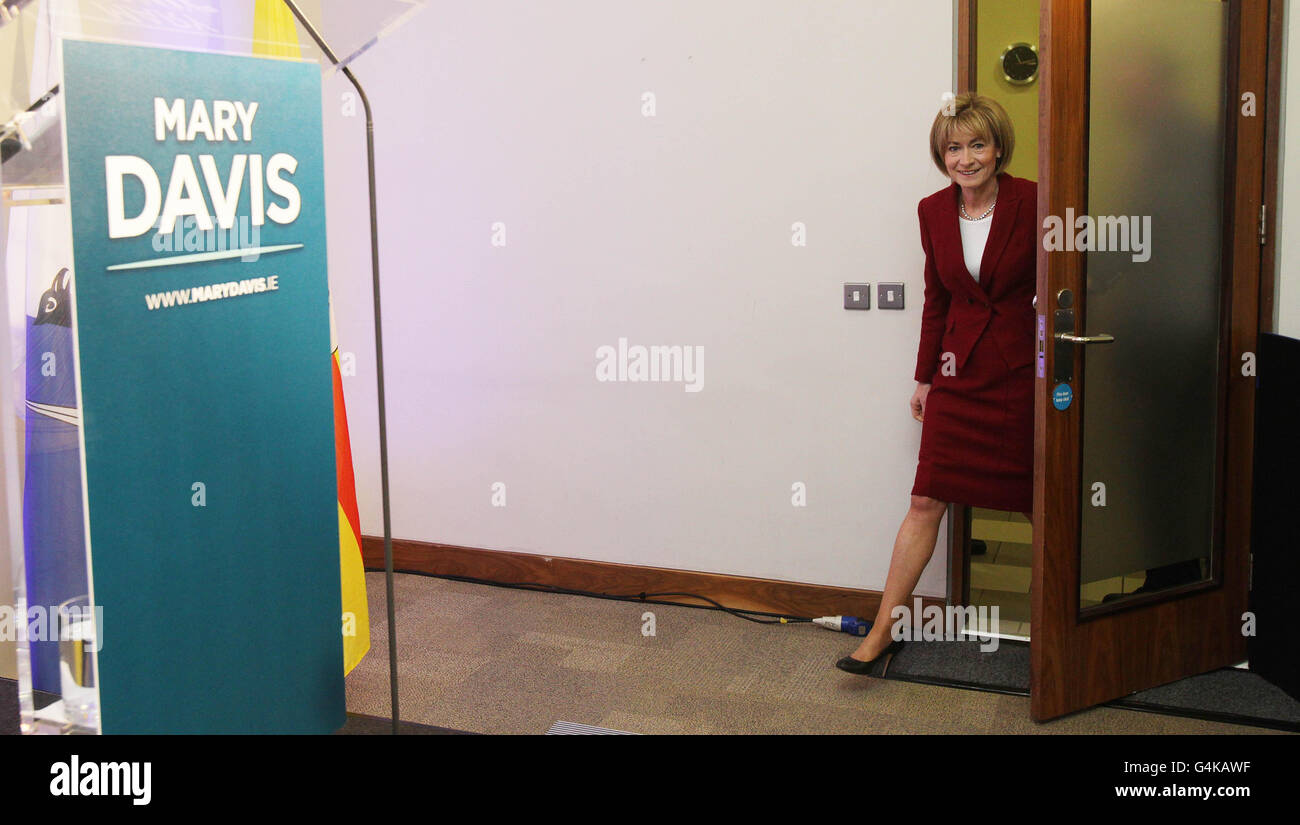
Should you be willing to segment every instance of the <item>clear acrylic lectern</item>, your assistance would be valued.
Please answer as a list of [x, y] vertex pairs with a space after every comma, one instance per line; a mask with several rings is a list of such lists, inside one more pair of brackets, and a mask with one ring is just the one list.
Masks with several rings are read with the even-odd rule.
[[[129, 0], [6, 0], [0, 4], [0, 212], [0, 303], [9, 326], [0, 344], [6, 374], [0, 384], [1, 520], [7, 552], [0, 554], [0, 594], [12, 586], [13, 604], [0, 606], [0, 677], [17, 678], [23, 733], [178, 732], [272, 732], [282, 729], [267, 718], [244, 725], [239, 718], [201, 721], [201, 706], [192, 717], [166, 710], [167, 718], [113, 725], [114, 702], [133, 702], [131, 691], [100, 681], [100, 650], [127, 650], [126, 662], [187, 662], [209, 656], [229, 662], [233, 692], [249, 674], [236, 672], [243, 658], [205, 617], [169, 601], [156, 627], [186, 627], [194, 648], [178, 652], [174, 632], [163, 645], [131, 623], [114, 625], [113, 606], [95, 603], [96, 573], [106, 582], [92, 518], [95, 484], [87, 479], [86, 452], [109, 438], [89, 406], [84, 419], [76, 315], [78, 274], [73, 251], [74, 224], [82, 213], [69, 190], [68, 139], [60, 59], [66, 40], [141, 46], [228, 56], [270, 57], [318, 63], [325, 76], [337, 71], [279, 0]], [[345, 66], [422, 9], [425, 0], [306, 0], [298, 5]], [[221, 683], [224, 671], [211, 668], [130, 677], [142, 685], [154, 679], [149, 696], [185, 696], [200, 706], [218, 686], [195, 683], [195, 672]], [[266, 289], [266, 279], [248, 278], [183, 290], [206, 301], [202, 310], [258, 300], [253, 294], [223, 302], [215, 299]], [[230, 607], [244, 621], [266, 603], [306, 598], [300, 591], [275, 592], [273, 575]], [[245, 193], [245, 201], [268, 213], [293, 208], [293, 198], [274, 199], [276, 180], [267, 166], [269, 192]], [[284, 606], [276, 603], [265, 637], [243, 641], [247, 646], [295, 644], [274, 626]], [[145, 576], [140, 579], [140, 600], [168, 583]], [[238, 129], [233, 107], [224, 127], [215, 109], [209, 129]], [[316, 676], [308, 671], [289, 692], [311, 692]], [[207, 526], [176, 523], [176, 532], [192, 531], [199, 543]], [[284, 731], [311, 732], [314, 726], [287, 722]], [[212, 529], [229, 529], [228, 520], [212, 518]], [[137, 666], [126, 663], [112, 672], [120, 675]], [[283, 194], [287, 174], [282, 167], [278, 181]], [[263, 246], [273, 253], [295, 245]], [[154, 248], [169, 237], [159, 230]]]

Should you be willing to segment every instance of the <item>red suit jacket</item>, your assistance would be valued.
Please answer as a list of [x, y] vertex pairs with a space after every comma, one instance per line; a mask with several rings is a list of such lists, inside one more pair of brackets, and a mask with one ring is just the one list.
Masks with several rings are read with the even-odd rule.
[[976, 345], [996, 347], [1011, 370], [1034, 362], [1037, 223], [1037, 183], [1003, 173], [998, 176], [999, 189], [988, 240], [983, 254], [978, 283], [971, 276], [964, 262], [958, 215], [958, 184], [954, 184], [921, 200], [918, 207], [922, 244], [925, 254], [923, 315], [915, 381], [928, 384], [941, 366], [942, 353], [953, 352], [959, 374]]

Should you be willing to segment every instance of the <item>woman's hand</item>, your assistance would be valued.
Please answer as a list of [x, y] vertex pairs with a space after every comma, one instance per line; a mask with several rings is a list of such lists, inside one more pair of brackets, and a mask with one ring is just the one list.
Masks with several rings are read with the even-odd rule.
[[913, 417], [917, 420], [923, 422], [926, 400], [931, 387], [930, 383], [918, 383], [916, 390], [913, 395], [910, 402]]

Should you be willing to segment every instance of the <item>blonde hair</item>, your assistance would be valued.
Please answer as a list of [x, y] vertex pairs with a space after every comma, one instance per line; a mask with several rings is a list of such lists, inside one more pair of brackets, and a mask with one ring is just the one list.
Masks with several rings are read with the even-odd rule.
[[956, 131], [966, 131], [979, 138], [991, 141], [1000, 153], [994, 174], [1000, 174], [1010, 162], [1015, 144], [1014, 128], [1004, 108], [991, 98], [967, 92], [958, 95], [944, 105], [933, 122], [930, 137], [932, 159], [939, 170], [946, 176], [948, 172], [944, 159], [944, 151]]

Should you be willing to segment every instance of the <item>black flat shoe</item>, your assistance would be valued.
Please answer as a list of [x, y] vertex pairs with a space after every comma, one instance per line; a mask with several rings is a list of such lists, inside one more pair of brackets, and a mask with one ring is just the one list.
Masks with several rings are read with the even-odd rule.
[[836, 667], [847, 672], [859, 675], [873, 675], [873, 671], [878, 664], [883, 662], [883, 667], [879, 675], [883, 678], [886, 674], [893, 657], [903, 648], [904, 644], [903, 640], [895, 640], [883, 651], [873, 659], [868, 661], [855, 659], [851, 656], [845, 656], [836, 662]]

